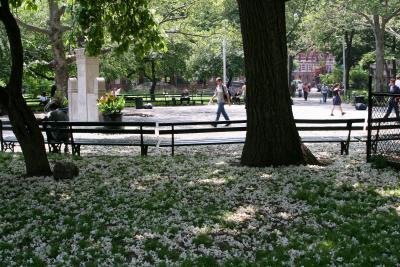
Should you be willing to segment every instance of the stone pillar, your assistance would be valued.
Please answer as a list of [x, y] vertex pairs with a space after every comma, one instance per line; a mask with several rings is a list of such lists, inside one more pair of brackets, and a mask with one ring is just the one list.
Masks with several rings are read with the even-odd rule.
[[88, 121], [100, 121], [100, 114], [97, 105], [97, 101], [100, 97], [105, 95], [106, 90], [105, 89], [105, 79], [103, 78], [96, 78], [94, 81], [93, 92], [87, 94], [87, 103], [88, 117]]
[[[85, 55], [85, 51], [82, 47], [82, 49], [75, 49], [78, 78], [78, 116], [77, 121], [88, 121], [89, 117], [88, 113], [91, 109], [92, 105], [96, 105], [96, 101], [93, 101], [93, 97], [89, 97], [89, 102], [88, 100], [88, 95], [94, 95], [94, 84], [95, 79], [99, 76], [99, 59], [96, 57], [90, 57]], [[94, 120], [98, 122], [98, 119]]]
[[76, 78], [69, 78], [68, 81], [68, 109], [69, 117], [70, 121], [77, 121], [78, 119], [78, 82]]

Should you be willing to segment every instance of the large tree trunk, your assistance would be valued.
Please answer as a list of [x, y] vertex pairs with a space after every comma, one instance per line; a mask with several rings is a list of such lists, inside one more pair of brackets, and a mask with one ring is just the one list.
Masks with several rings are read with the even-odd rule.
[[380, 16], [374, 15], [374, 27], [373, 29], [375, 37], [376, 57], [376, 61], [375, 78], [376, 84], [375, 91], [378, 92], [383, 92], [384, 80], [384, 26], [380, 24], [379, 17]]
[[0, 87], [0, 100], [2, 104], [7, 110], [14, 133], [21, 147], [24, 156], [26, 167], [27, 176], [35, 176], [50, 175], [51, 172], [45, 149], [43, 137], [32, 112], [22, 97], [23, 52], [20, 33], [17, 23], [9, 9], [8, 0], [1, 0], [0, 15], [0, 19], [4, 24], [7, 34], [10, 46], [12, 63], [12, 67], [9, 81], [5, 88]]
[[241, 161], [243, 165], [254, 166], [273, 166], [305, 163], [305, 158], [302, 152], [300, 138], [294, 122], [290, 101], [290, 96], [288, 88], [287, 67], [287, 52], [285, 28], [285, 2], [281, 0], [255, 0], [251, 1], [245, 0], [238, 0], [245, 59], [245, 67], [247, 87], [246, 95], [247, 99], [247, 133]]
[[68, 63], [66, 59], [64, 42], [63, 38], [64, 28], [61, 22], [61, 17], [64, 13], [66, 7], [59, 8], [57, 0], [48, 0], [49, 10], [49, 36], [52, 44], [52, 48], [54, 56], [55, 64], [54, 68], [55, 74], [55, 82], [58, 90], [61, 90], [67, 96], [68, 70]]

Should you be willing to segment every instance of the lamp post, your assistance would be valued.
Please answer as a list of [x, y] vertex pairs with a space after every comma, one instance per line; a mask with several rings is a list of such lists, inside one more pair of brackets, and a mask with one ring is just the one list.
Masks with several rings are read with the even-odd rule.
[[226, 84], [226, 37], [224, 37], [222, 43], [222, 49], [223, 65], [223, 84], [227, 85]]

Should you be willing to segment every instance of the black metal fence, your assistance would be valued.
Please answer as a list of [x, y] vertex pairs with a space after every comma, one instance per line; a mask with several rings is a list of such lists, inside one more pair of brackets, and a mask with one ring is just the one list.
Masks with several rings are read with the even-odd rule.
[[376, 93], [372, 92], [372, 79], [370, 78], [369, 88], [368, 111], [368, 126], [367, 149], [367, 158], [368, 162], [372, 157], [379, 155], [384, 157], [388, 160], [393, 161], [400, 162], [400, 121], [399, 110], [400, 94], [382, 93]]

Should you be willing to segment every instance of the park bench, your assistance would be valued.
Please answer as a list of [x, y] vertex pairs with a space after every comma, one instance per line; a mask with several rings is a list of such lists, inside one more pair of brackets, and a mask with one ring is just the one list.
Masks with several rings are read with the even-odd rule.
[[[42, 126], [42, 131], [46, 132], [46, 136], [45, 141], [51, 152], [54, 145], [61, 151], [61, 145], [72, 146], [72, 155], [80, 155], [81, 146], [137, 146], [141, 147], [141, 155], [147, 155], [149, 146], [158, 147], [171, 147], [171, 155], [174, 155], [176, 147], [185, 146], [212, 145], [237, 144], [241, 144], [245, 142], [246, 120], [230, 121], [230, 127], [220, 127], [227, 123], [224, 121], [217, 122], [219, 127], [210, 126], [213, 121], [191, 122], [168, 122], [164, 123], [144, 122], [44, 122]], [[361, 137], [352, 135], [352, 131], [358, 131], [363, 130], [364, 119], [346, 119], [324, 120], [297, 119], [295, 122], [303, 143], [340, 143], [340, 154], [348, 154], [350, 143], [355, 142], [363, 141]], [[6, 129], [0, 122], [0, 134], [2, 151], [9, 149], [12, 150], [17, 141], [13, 136], [3, 137], [3, 130], [12, 130], [8, 122]], [[62, 141], [52, 140], [49, 133], [52, 131], [67, 132], [69, 136], [68, 141]], [[192, 134], [207, 134], [207, 137], [201, 137], [186, 139], [175, 137], [185, 135], [189, 136]], [[242, 136], [226, 136], [229, 132], [243, 132]], [[79, 137], [81, 133], [86, 134], [95, 134], [97, 138], [91, 137]], [[338, 132], [334, 135], [327, 135], [326, 132]], [[214, 136], [216, 133], [225, 134], [225, 136]], [[304, 135], [309, 132], [320, 134]], [[131, 138], [132, 135], [137, 135], [136, 139]], [[143, 138], [146, 137], [156, 137], [154, 138]]]
[[[156, 145], [156, 140], [149, 138], [144, 138], [148, 136], [154, 136], [155, 122], [56, 122], [46, 121], [42, 123], [45, 130], [47, 138], [46, 140], [50, 153], [55, 148], [59, 152], [62, 144], [71, 146], [73, 156], [74, 155], [80, 155], [81, 147], [84, 146], [139, 146], [141, 149], [141, 155], [147, 155], [148, 147]], [[68, 141], [61, 141], [52, 139], [51, 131], [64, 132], [68, 134]], [[88, 137], [80, 137], [79, 134], [92, 134]]]
[[[93, 145], [110, 146], [137, 146], [141, 147], [141, 155], [147, 155], [148, 147], [156, 145], [156, 140], [144, 137], [147, 136], [154, 136], [154, 128], [155, 123], [151, 122], [69, 122], [65, 121], [61, 122], [44, 121], [39, 124], [40, 129], [43, 133], [45, 143], [48, 147], [49, 152], [59, 152], [64, 144], [64, 151], [68, 151], [68, 146], [71, 146], [73, 155], [80, 155], [81, 146]], [[13, 152], [16, 145], [18, 145], [18, 141], [14, 135], [4, 135], [4, 131], [12, 131], [12, 127], [9, 121], [4, 121], [0, 120], [0, 135], [1, 151], [9, 151]], [[65, 140], [57, 140], [53, 138], [52, 132], [64, 133], [69, 137]], [[93, 134], [88, 137], [79, 137], [82, 134]]]
[[11, 125], [9, 121], [4, 121], [0, 120], [0, 141], [1, 151], [6, 151], [8, 150], [13, 152], [14, 150], [15, 145], [19, 144], [15, 136], [13, 135], [4, 136], [4, 131], [12, 131], [12, 129]]
[[[245, 137], [227, 137], [225, 136], [213, 137], [212, 133], [235, 132], [246, 132], [246, 120], [239, 120], [235, 121], [230, 121], [230, 127], [212, 127], [210, 121], [204, 122], [181, 122], [159, 123], [160, 130], [158, 130], [159, 136], [171, 135], [169, 139], [159, 139], [158, 147], [171, 147], [171, 154], [174, 155], [175, 151], [175, 147], [184, 146], [211, 145], [238, 144], [245, 142]], [[364, 119], [346, 119], [324, 120], [296, 119], [295, 122], [301, 137], [301, 142], [306, 143], [340, 143], [340, 153], [348, 155], [350, 143], [360, 141], [351, 135], [353, 130], [363, 130]], [[207, 138], [182, 139], [176, 138], [177, 135], [200, 134], [208, 134]], [[307, 136], [301, 134], [305, 132], [334, 132], [345, 133], [342, 135], [317, 135]], [[216, 123], [220, 125], [226, 124], [225, 120]]]
[[[296, 127], [299, 132], [303, 143], [340, 143], [340, 152], [342, 156], [345, 153], [347, 156], [349, 153], [349, 147], [351, 142], [359, 142], [360, 140], [356, 136], [352, 135], [352, 131], [363, 131], [364, 127], [365, 119], [333, 119], [329, 120], [317, 119], [295, 119]], [[312, 135], [314, 136], [306, 135], [301, 134], [305, 132], [337, 132], [341, 135]]]

